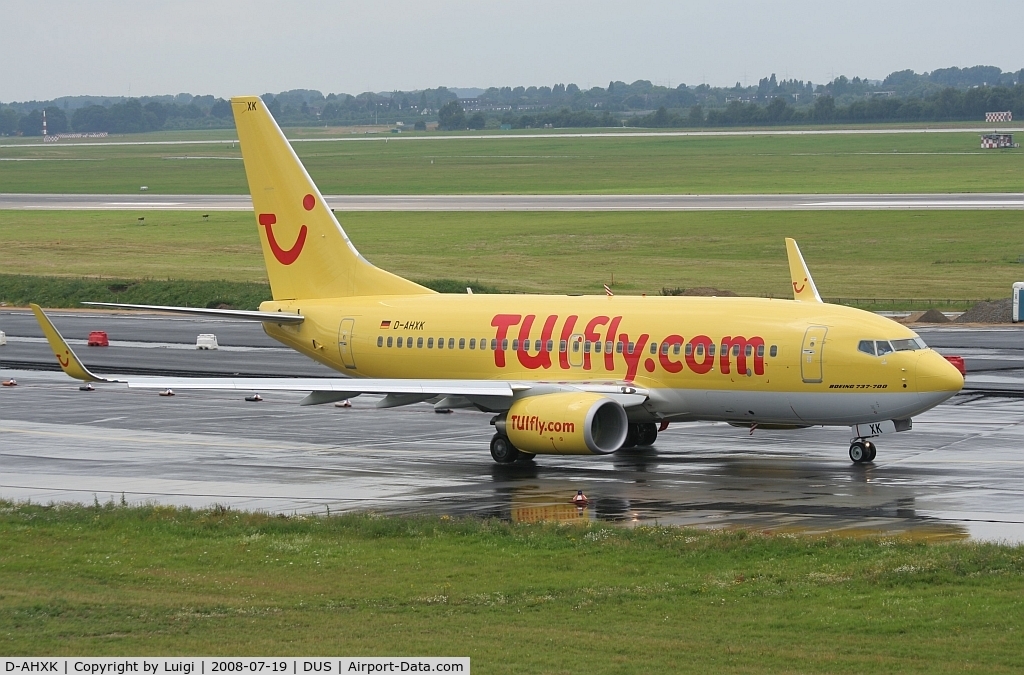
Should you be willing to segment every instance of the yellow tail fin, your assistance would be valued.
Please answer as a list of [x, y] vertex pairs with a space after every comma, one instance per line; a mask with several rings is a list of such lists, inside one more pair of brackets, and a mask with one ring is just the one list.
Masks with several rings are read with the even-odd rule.
[[261, 99], [257, 97], [234, 97], [231, 101], [273, 297], [277, 300], [326, 298], [371, 295], [425, 294], [433, 291], [373, 266], [359, 254], [334, 216]]
[[791, 238], [786, 238], [787, 251], [791, 277], [791, 281], [794, 293], [794, 299], [798, 301], [822, 303], [822, 300], [818, 292], [798, 246], [795, 240]]

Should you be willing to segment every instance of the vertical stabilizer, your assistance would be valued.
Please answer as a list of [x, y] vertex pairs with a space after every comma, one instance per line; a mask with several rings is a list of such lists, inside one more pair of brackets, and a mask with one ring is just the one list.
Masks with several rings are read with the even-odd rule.
[[822, 300], [818, 292], [798, 246], [795, 240], [791, 238], [786, 238], [787, 251], [792, 283], [794, 294], [794, 299], [798, 301], [822, 303]]
[[379, 295], [429, 294], [433, 291], [373, 266], [360, 255], [328, 207], [262, 100], [257, 97], [234, 97], [231, 102], [272, 293], [275, 300], [324, 298]]

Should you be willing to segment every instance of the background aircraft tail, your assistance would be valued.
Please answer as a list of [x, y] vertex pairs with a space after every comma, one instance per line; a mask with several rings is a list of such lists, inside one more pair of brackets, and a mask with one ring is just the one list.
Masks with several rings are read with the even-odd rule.
[[231, 102], [273, 297], [277, 300], [327, 298], [372, 295], [429, 294], [433, 291], [373, 266], [359, 254], [325, 202], [262, 100], [257, 97], [234, 97]]

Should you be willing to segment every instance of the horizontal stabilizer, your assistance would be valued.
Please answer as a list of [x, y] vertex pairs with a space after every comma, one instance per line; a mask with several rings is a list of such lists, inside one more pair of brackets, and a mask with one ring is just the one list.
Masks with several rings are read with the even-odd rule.
[[295, 324], [302, 323], [304, 319], [303, 315], [280, 312], [268, 312], [241, 310], [198, 308], [113, 303], [95, 302], [83, 302], [83, 305], [109, 308], [164, 312], [191, 315], [202, 316], [209, 318], [225, 318], [283, 324]]

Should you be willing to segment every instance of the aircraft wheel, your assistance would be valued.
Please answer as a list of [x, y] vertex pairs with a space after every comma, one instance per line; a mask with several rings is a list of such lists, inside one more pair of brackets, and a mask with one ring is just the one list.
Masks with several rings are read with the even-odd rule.
[[877, 449], [873, 442], [868, 441], [864, 441], [865, 448], [866, 452], [866, 457], [865, 462], [873, 462], [877, 453]]
[[652, 423], [642, 423], [637, 425], [638, 431], [638, 436], [636, 445], [643, 446], [650, 446], [655, 443], [658, 435], [658, 430], [656, 424]]
[[620, 448], [621, 449], [627, 449], [632, 448], [638, 445], [640, 436], [639, 427], [641, 425], [630, 423], [627, 427], [627, 434], [625, 440]]
[[851, 444], [849, 451], [850, 458], [855, 464], [860, 464], [870, 460], [867, 459], [868, 455], [868, 452], [865, 441], [858, 439]]
[[520, 454], [518, 450], [510, 441], [507, 436], [500, 434], [495, 434], [490, 443], [490, 450], [493, 460], [500, 464], [509, 464], [515, 462]]

